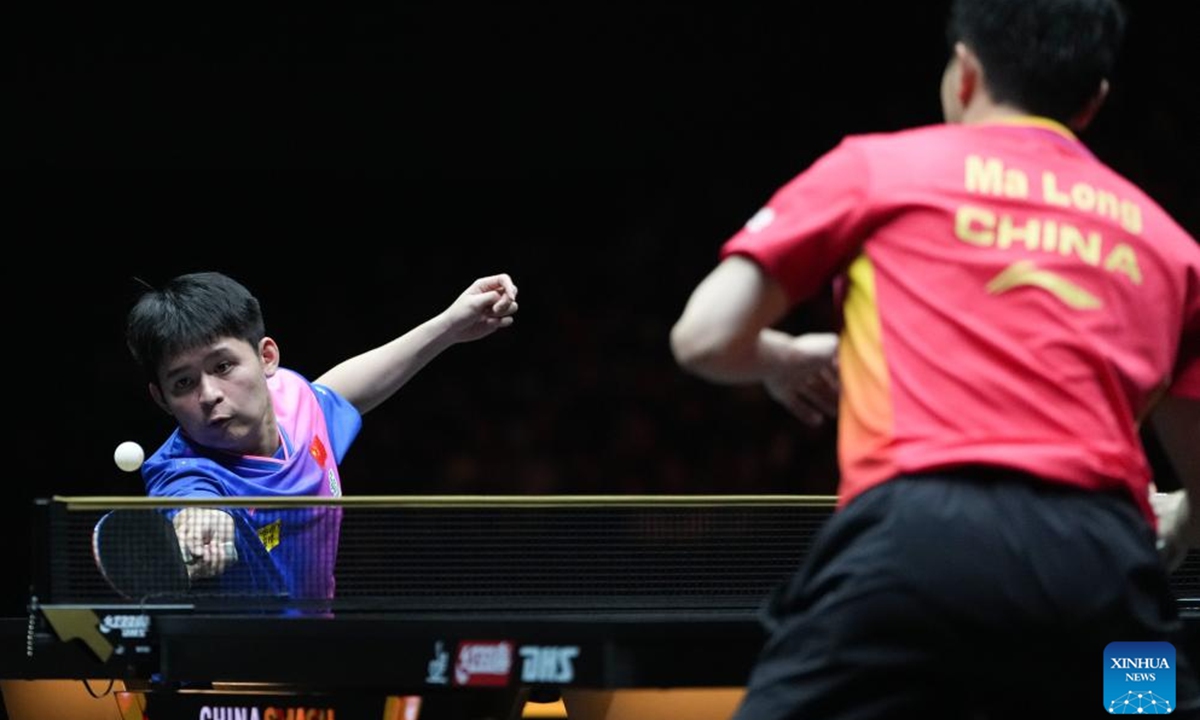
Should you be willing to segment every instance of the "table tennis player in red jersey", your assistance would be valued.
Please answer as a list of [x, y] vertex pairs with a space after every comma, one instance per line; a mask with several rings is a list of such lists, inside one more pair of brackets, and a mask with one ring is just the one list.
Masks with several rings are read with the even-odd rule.
[[[838, 421], [839, 505], [796, 574], [770, 597], [763, 616], [771, 633], [749, 682], [737, 719], [1089, 717], [1106, 711], [1103, 656], [1110, 642], [1168, 642], [1179, 626], [1165, 559], [1200, 543], [1200, 520], [1179, 493], [1160, 523], [1149, 501], [1153, 480], [1138, 430], [1149, 417], [1191, 497], [1200, 491], [1200, 246], [1145, 193], [1093, 156], [1078, 137], [1104, 101], [1126, 23], [1116, 0], [954, 0], [947, 25], [951, 49], [941, 88], [945, 123], [898, 132], [849, 136], [782, 187], [721, 249], [718, 265], [694, 290], [670, 335], [672, 350], [683, 369], [717, 383], [759, 383], [805, 421], [817, 422], [833, 394]], [[837, 336], [785, 334], [772, 326], [831, 283], [839, 294], [842, 322]], [[1175, 715], [1200, 714], [1195, 676], [1179, 657]]]

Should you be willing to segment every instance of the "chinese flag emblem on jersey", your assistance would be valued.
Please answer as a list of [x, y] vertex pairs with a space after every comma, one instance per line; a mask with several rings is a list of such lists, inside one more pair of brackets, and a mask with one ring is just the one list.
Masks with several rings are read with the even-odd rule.
[[321, 467], [325, 467], [327, 456], [327, 451], [319, 437], [314, 437], [313, 441], [310, 447], [309, 451], [311, 455]]

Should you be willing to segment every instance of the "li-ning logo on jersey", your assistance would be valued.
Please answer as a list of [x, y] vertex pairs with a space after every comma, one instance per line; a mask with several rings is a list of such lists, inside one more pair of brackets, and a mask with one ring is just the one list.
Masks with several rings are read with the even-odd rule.
[[986, 287], [990, 294], [998, 295], [1019, 287], [1037, 287], [1049, 292], [1066, 305], [1077, 310], [1090, 310], [1102, 308], [1103, 303], [1100, 299], [1058, 273], [1042, 269], [1029, 260], [1021, 260], [1009, 266], [990, 281]]
[[1110, 714], [1148, 715], [1173, 713], [1176, 700], [1175, 647], [1169, 642], [1113, 642], [1106, 647], [1104, 653], [1104, 697], [1105, 711]]

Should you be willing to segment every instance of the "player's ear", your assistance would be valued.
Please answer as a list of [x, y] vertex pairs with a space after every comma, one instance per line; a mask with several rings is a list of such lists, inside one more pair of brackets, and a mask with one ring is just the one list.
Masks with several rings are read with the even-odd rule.
[[969, 106], [976, 93], [980, 91], [983, 78], [983, 68], [976, 54], [963, 42], [956, 42], [954, 48], [955, 57], [959, 65], [959, 71], [957, 75], [957, 86], [953, 90], [962, 107], [965, 108]]
[[163, 397], [161, 390], [156, 383], [150, 382], [148, 385], [149, 392], [154, 402], [165, 412], [170, 416], [171, 412]]
[[1102, 79], [1097, 91], [1080, 112], [1071, 120], [1070, 125], [1071, 129], [1077, 132], [1085, 130], [1090, 124], [1108, 96], [1110, 86], [1107, 79]]
[[259, 352], [266, 376], [270, 377], [274, 375], [279, 366], [280, 354], [278, 345], [271, 337], [264, 337], [259, 343]]

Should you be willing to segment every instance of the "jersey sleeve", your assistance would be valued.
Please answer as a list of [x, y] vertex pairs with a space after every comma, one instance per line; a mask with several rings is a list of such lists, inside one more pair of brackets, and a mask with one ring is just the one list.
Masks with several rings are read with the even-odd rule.
[[736, 254], [750, 257], [783, 287], [792, 302], [808, 300], [821, 290], [860, 252], [862, 244], [869, 233], [870, 173], [864, 154], [854, 139], [846, 139], [778, 190], [765, 205], [720, 249], [721, 260]]
[[150, 497], [219, 497], [225, 495], [220, 477], [221, 470], [209, 459], [198, 457], [180, 457], [176, 451], [183, 442], [177, 430], [160, 450], [147, 459], [141, 469], [147, 493]]
[[336, 462], [340, 464], [361, 429], [362, 417], [358, 410], [347, 400], [330, 388], [313, 383], [312, 386], [317, 400], [325, 417], [330, 441]]

